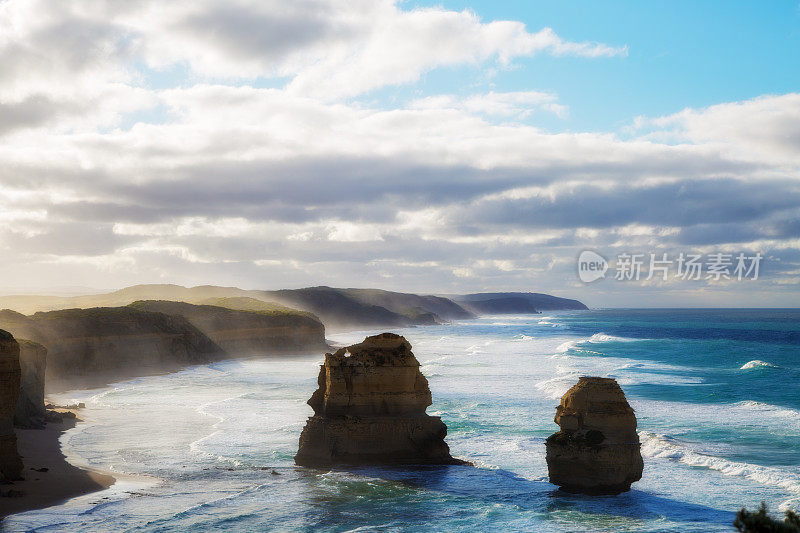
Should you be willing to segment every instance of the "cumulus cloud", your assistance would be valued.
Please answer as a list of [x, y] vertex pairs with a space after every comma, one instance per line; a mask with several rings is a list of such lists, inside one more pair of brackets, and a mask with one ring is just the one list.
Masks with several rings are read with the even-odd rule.
[[221, 3], [215, 0], [169, 3], [152, 0], [121, 2], [113, 0], [79, 0], [61, 3], [44, 0], [8, 0], [0, 6], [0, 24], [5, 29], [0, 38], [0, 81], [5, 87], [0, 94], [19, 94], [42, 85], [94, 90], [98, 84], [131, 81], [137, 62], [156, 69], [167, 69], [177, 65], [187, 65], [195, 75], [209, 79], [254, 80], [260, 78], [286, 78], [289, 92], [326, 99], [354, 96], [387, 85], [413, 82], [430, 70], [443, 66], [476, 65], [491, 60], [507, 66], [513, 59], [543, 53], [594, 58], [627, 54], [627, 48], [592, 42], [574, 42], [563, 39], [548, 27], [532, 33], [520, 21], [484, 21], [469, 11], [456, 12], [438, 8], [403, 10], [392, 0], [299, 0], [294, 2], [242, 0]]
[[549, 28], [530, 33], [523, 23], [512, 21], [483, 22], [476, 14], [466, 11], [458, 12], [435, 8], [402, 10], [391, 0], [365, 0], [346, 2], [311, 0], [287, 3], [278, 1], [260, 2], [241, 0], [224, 4], [206, 0], [167, 9], [156, 26], [152, 25], [152, 12], [128, 18], [128, 23], [144, 34], [145, 57], [150, 64], [162, 66], [186, 60], [196, 72], [207, 77], [248, 78], [282, 76], [292, 78], [287, 88], [294, 93], [326, 99], [353, 96], [382, 86], [415, 81], [423, 74], [437, 67], [474, 64], [494, 59], [506, 65], [516, 58], [542, 53], [590, 57], [625, 55], [628, 49], [600, 43], [566, 41]]
[[567, 106], [557, 103], [557, 96], [552, 93], [537, 91], [525, 91], [498, 93], [493, 91], [486, 94], [471, 95], [466, 97], [459, 97], [455, 95], [443, 95], [431, 96], [414, 100], [408, 106], [414, 109], [451, 109], [467, 111], [471, 113], [522, 119], [527, 117], [537, 110], [542, 110], [553, 113], [561, 117], [567, 116], [568, 110]]
[[675, 139], [698, 143], [711, 143], [744, 157], [764, 159], [794, 165], [800, 164], [800, 93], [791, 93], [783, 95], [767, 95], [744, 101], [719, 104], [700, 109], [685, 109], [675, 114], [651, 119], [640, 117], [634, 122], [639, 129], [655, 128], [655, 132], [650, 134], [651, 138]]
[[427, 94], [393, 108], [354, 98], [385, 85], [413, 83], [431, 69], [462, 65], [508, 65], [518, 58], [540, 53], [597, 58], [625, 55], [626, 47], [564, 40], [550, 29], [530, 30], [516, 21], [481, 21], [475, 14], [435, 8], [407, 10], [390, 1], [212, 2], [173, 3], [82, 0], [67, 3], [7, 0], [0, 3], [0, 73], [0, 248], [12, 260], [0, 264], [0, 277], [25, 286], [43, 278], [55, 284], [107, 285], [153, 281], [278, 287], [321, 283], [369, 285], [438, 292], [484, 289], [575, 290], [574, 259], [581, 248], [662, 250], [730, 248], [770, 251], [777, 285], [799, 268], [800, 193], [798, 163], [798, 94], [768, 96], [636, 121], [626, 139], [613, 132], [545, 132], [534, 125], [540, 112], [565, 116], [569, 105], [552, 92], [537, 90]]

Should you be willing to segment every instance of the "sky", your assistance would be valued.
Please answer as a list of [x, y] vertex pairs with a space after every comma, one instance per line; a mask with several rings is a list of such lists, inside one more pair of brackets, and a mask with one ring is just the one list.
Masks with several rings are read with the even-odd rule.
[[[437, 294], [508, 290], [545, 292], [577, 298], [595, 307], [787, 307], [800, 303], [800, 5], [796, 2], [493, 1], [247, 0], [174, 2], [109, 0], [0, 0], [0, 294], [113, 289], [139, 283], [209, 284], [267, 289], [321, 285], [380, 288]], [[649, 255], [674, 259], [683, 253], [702, 256], [761, 257], [758, 278], [647, 276]], [[587, 284], [579, 279], [577, 257], [588, 249], [610, 261], [607, 277]], [[622, 254], [641, 254], [645, 263], [642, 279], [615, 279]]]

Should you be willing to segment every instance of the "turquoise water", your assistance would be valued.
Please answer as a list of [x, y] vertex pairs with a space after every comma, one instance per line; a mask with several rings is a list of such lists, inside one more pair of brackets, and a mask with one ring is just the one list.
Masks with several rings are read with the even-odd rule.
[[[85, 402], [87, 422], [64, 435], [64, 446], [73, 461], [118, 473], [121, 481], [110, 490], [79, 498], [57, 507], [21, 514], [7, 519], [7, 530], [92, 531], [320, 530], [325, 531], [457, 530], [594, 531], [730, 531], [735, 510], [765, 501], [775, 510], [800, 507], [800, 310], [602, 310], [541, 315], [489, 317], [442, 326], [397, 330], [410, 340], [435, 397], [429, 413], [441, 416], [449, 428], [448, 441], [454, 455], [474, 462], [474, 467], [323, 471], [293, 466], [299, 433], [312, 410], [304, 403], [316, 387], [319, 356], [230, 361], [117, 384], [106, 389], [67, 393], [56, 400]], [[558, 399], [582, 374], [616, 377], [637, 413], [645, 465], [644, 478], [626, 495], [593, 497], [561, 494], [547, 479], [543, 440], [558, 427], [552, 421]], [[352, 343], [373, 332], [356, 332], [333, 336], [335, 342]]]

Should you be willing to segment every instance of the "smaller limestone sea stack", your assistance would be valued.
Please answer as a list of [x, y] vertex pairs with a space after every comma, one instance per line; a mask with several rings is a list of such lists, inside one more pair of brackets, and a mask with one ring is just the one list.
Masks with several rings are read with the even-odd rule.
[[555, 421], [562, 429], [549, 437], [546, 443], [546, 459], [549, 472], [550, 482], [569, 492], [593, 494], [616, 494], [629, 490], [632, 483], [641, 479], [643, 470], [643, 462], [640, 450], [640, 442], [636, 431], [637, 423], [634, 411], [628, 403], [622, 390], [614, 379], [597, 377], [580, 377], [578, 383], [564, 394], [556, 411]]
[[362, 343], [340, 349], [334, 354], [327, 353], [318, 378], [319, 387], [308, 402], [316, 414], [309, 418], [300, 438], [299, 447], [295, 460], [298, 465], [318, 467], [347, 465], [465, 464], [453, 458], [445, 441], [446, 427], [440, 418], [427, 415], [425, 411], [432, 401], [427, 380], [419, 369], [419, 364], [405, 338], [389, 332], [379, 335], [368, 337]]

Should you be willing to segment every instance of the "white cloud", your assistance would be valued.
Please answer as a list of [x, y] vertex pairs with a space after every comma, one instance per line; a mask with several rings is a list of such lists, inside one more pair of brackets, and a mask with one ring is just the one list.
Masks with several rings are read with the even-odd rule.
[[731, 154], [742, 158], [759, 159], [800, 165], [800, 92], [781, 95], [766, 95], [744, 101], [719, 104], [700, 109], [688, 108], [671, 115], [650, 119], [640, 116], [635, 122], [635, 128], [656, 128], [650, 137], [656, 139], [675, 139], [699, 144], [708, 143], [717, 145]]
[[327, 234], [327, 240], [335, 242], [354, 242], [377, 241], [382, 241], [383, 238], [379, 229], [373, 225], [367, 224], [355, 224], [350, 222], [340, 221], [329, 223], [326, 228]]
[[551, 93], [538, 91], [500, 92], [493, 91], [486, 94], [477, 94], [464, 97], [459, 97], [455, 95], [443, 95], [431, 96], [413, 100], [408, 106], [413, 109], [449, 109], [462, 110], [471, 113], [502, 117], [523, 119], [531, 115], [535, 110], [543, 110], [564, 118], [568, 113], [568, 107], [562, 104], [557, 103], [557, 96]]
[[288, 86], [290, 91], [322, 98], [331, 98], [351, 96], [385, 85], [392, 85], [416, 81], [423, 74], [437, 67], [476, 64], [492, 60], [508, 65], [513, 59], [543, 53], [589, 57], [627, 55], [627, 48], [595, 43], [564, 41], [550, 27], [531, 34], [522, 23], [514, 21], [495, 21], [484, 23], [473, 12], [456, 12], [439, 9], [419, 9], [411, 11], [401, 11], [391, 2], [376, 2], [374, 12], [364, 13], [362, 32], [357, 41], [335, 41], [328, 46], [324, 58], [302, 69]]
[[76, 0], [69, 2], [49, 2], [45, 0], [7, 0], [0, 5], [0, 61], [2, 65], [0, 97], [16, 101], [45, 89], [48, 94], [76, 96], [78, 91], [90, 96], [103, 87], [136, 82], [138, 64], [157, 70], [186, 65], [192, 74], [209, 79], [252, 80], [259, 78], [287, 78], [289, 92], [321, 99], [351, 97], [383, 86], [413, 82], [428, 71], [442, 66], [477, 65], [491, 60], [507, 66], [513, 59], [543, 53], [594, 58], [626, 54], [628, 49], [598, 43], [565, 41], [549, 28], [531, 33], [519, 21], [481, 21], [475, 13], [450, 11], [439, 8], [403, 10], [392, 0], [269, 0], [238, 0], [222, 3], [214, 0], [174, 3], [149, 0], [122, 3], [111, 0]]
[[[30, 285], [43, 278], [55, 284], [114, 285], [154, 280], [258, 286], [267, 278], [277, 285], [391, 283], [400, 290], [435, 290], [563, 284], [572, 279], [576, 247], [674, 246], [767, 247], [794, 273], [800, 263], [800, 187], [798, 183], [798, 95], [769, 96], [638, 121], [640, 137], [625, 141], [613, 133], [547, 133], [533, 125], [540, 112], [565, 115], [568, 107], [553, 93], [535, 90], [421, 97], [404, 107], [390, 108], [345, 100], [382, 86], [414, 82], [431, 69], [463, 65], [497, 68], [537, 53], [589, 57], [625, 55], [625, 47], [566, 42], [551, 30], [530, 31], [515, 21], [481, 21], [475, 14], [435, 9], [405, 10], [388, 1], [335, 2], [306, 0], [291, 3], [199, 0], [193, 3], [4, 0], [0, 8], [0, 74], [0, 221], [0, 252], [13, 259], [0, 264], [0, 277]], [[276, 75], [281, 88], [253, 87]], [[161, 77], [167, 89], [149, 87], [148, 80]]]

